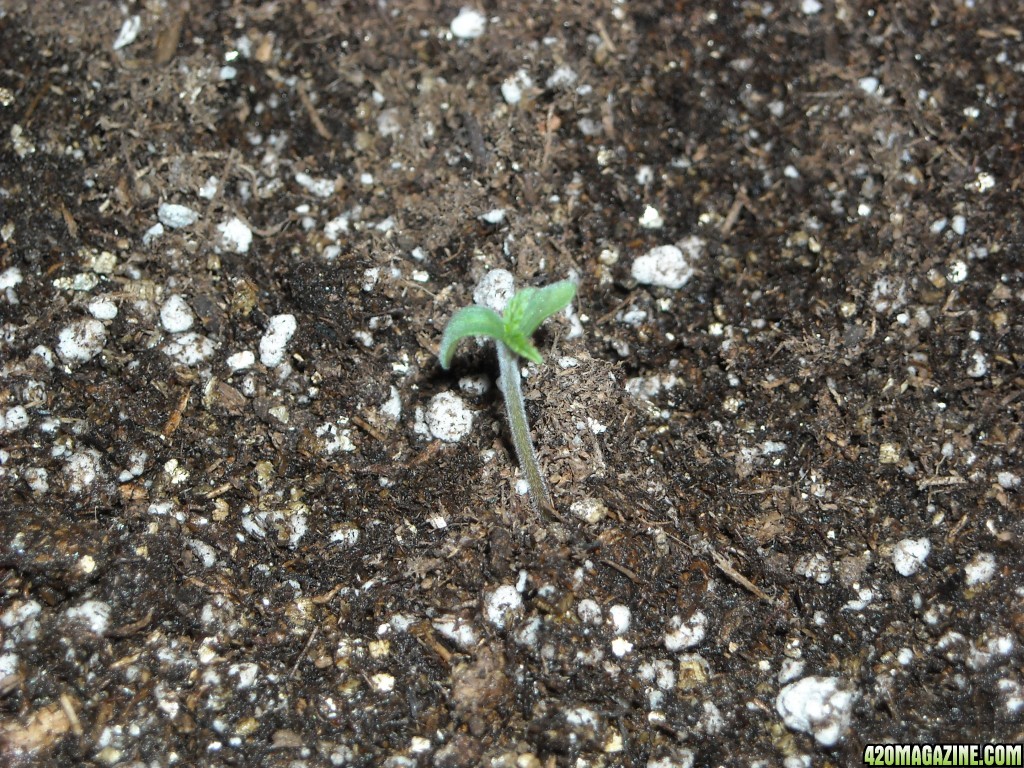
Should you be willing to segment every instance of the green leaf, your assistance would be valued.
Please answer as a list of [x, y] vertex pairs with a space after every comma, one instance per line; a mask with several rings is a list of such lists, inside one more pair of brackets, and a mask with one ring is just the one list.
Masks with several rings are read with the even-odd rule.
[[[576, 285], [567, 279], [541, 288], [524, 288], [513, 297], [511, 304], [522, 295], [522, 306], [518, 310], [519, 316], [516, 320], [515, 329], [528, 338], [536, 331], [545, 320], [565, 308], [574, 298], [576, 291]], [[506, 311], [506, 332], [510, 331], [510, 319]]]
[[576, 285], [570, 281], [564, 280], [542, 288], [525, 287], [514, 294], [507, 305], [503, 316], [488, 308], [475, 305], [458, 310], [452, 317], [444, 331], [438, 356], [444, 369], [448, 369], [458, 343], [464, 338], [470, 336], [483, 336], [505, 343], [512, 352], [537, 364], [543, 363], [542, 356], [530, 339], [532, 335], [547, 318], [565, 308], [572, 300], [576, 292]]
[[506, 329], [506, 333], [504, 342], [512, 352], [537, 364], [541, 364], [543, 359], [540, 353], [528, 337]]
[[509, 302], [503, 315], [504, 323], [505, 344], [518, 355], [538, 364], [542, 363], [542, 357], [530, 338], [545, 320], [567, 306], [575, 295], [576, 285], [570, 281], [564, 280], [542, 288], [526, 287], [516, 292]]
[[529, 299], [538, 289], [531, 287], [525, 287], [515, 292], [507, 303], [502, 314], [504, 324], [506, 329], [521, 329]]
[[446, 370], [450, 367], [451, 359], [459, 342], [466, 337], [477, 336], [484, 336], [499, 341], [505, 341], [505, 324], [501, 316], [491, 309], [475, 305], [459, 309], [448, 322], [443, 335], [438, 355], [442, 367]]

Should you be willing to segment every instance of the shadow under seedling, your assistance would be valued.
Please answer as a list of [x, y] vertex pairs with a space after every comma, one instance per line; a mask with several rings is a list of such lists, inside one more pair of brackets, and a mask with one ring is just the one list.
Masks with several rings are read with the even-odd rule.
[[502, 315], [488, 307], [477, 305], [462, 308], [453, 315], [444, 331], [438, 356], [442, 367], [447, 371], [458, 343], [468, 336], [483, 336], [494, 340], [498, 351], [500, 371], [500, 387], [503, 393], [513, 442], [519, 463], [527, 481], [534, 510], [543, 509], [554, 512], [554, 508], [537, 460], [529, 430], [521, 386], [520, 373], [516, 357], [521, 356], [538, 364], [544, 361], [530, 338], [545, 320], [567, 306], [575, 296], [576, 285], [570, 281], [564, 280], [542, 288], [525, 287], [511, 297]]

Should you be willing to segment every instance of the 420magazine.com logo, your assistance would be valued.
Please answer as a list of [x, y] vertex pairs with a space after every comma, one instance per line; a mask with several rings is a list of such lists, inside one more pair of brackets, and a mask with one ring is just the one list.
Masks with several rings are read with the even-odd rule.
[[877, 766], [1023, 766], [1024, 745], [1020, 744], [873, 744], [865, 747], [863, 761], [866, 765]]

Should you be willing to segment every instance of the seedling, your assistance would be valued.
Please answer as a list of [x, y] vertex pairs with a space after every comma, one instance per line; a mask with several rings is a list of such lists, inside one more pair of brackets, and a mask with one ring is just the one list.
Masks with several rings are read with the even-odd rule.
[[520, 466], [525, 476], [534, 508], [553, 510], [553, 505], [538, 463], [529, 431], [516, 355], [539, 364], [544, 360], [530, 338], [546, 319], [566, 307], [573, 299], [577, 287], [570, 281], [564, 280], [542, 288], [525, 287], [511, 297], [502, 315], [488, 307], [477, 305], [462, 308], [453, 315], [444, 331], [439, 352], [440, 364], [447, 371], [458, 343], [468, 336], [483, 336], [494, 340], [498, 353], [500, 372], [500, 385], [503, 393], [514, 446]]

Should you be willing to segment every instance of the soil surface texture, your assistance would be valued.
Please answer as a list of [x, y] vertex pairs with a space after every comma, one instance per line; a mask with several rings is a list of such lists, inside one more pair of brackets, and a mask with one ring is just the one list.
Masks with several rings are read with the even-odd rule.
[[[1024, 230], [1024, 21], [1019, 3], [996, 0], [647, 2], [615, 0], [301, 2], [0, 0], [0, 766], [676, 768], [855, 766], [871, 744], [1024, 741], [1024, 456]], [[534, 511], [510, 441], [492, 343], [463, 342], [448, 372], [437, 363], [444, 325], [496, 268], [523, 286], [573, 279], [577, 297], [534, 335], [545, 362], [522, 364], [528, 418], [555, 509]]]

